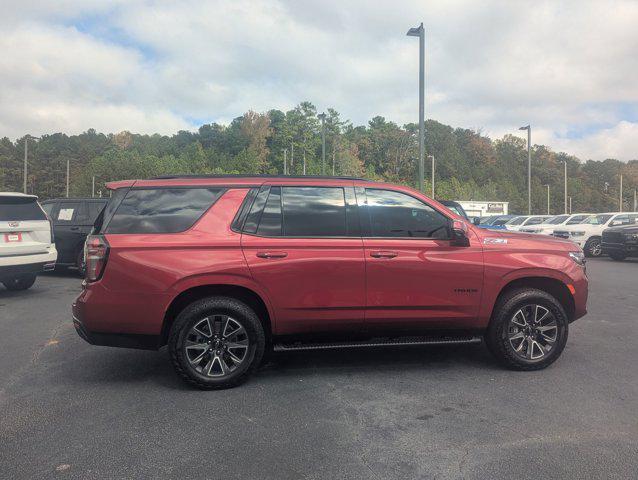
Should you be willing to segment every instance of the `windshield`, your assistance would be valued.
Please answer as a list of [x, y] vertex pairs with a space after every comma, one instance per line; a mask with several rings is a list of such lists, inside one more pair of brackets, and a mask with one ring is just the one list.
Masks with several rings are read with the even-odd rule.
[[584, 222], [583, 221], [584, 224], [597, 225], [601, 225], [606, 223], [612, 216], [613, 215], [607, 214], [600, 214], [598, 215], [593, 215]]
[[520, 217], [515, 217], [507, 222], [506, 221], [506, 225], [519, 225], [523, 223], [528, 217], [522, 216], [518, 216]]
[[582, 223], [585, 220], [591, 216], [589, 215], [575, 215], [577, 216], [573, 216], [566, 224], [569, 225]]
[[560, 224], [561, 224], [570, 216], [566, 215], [560, 215], [546, 221], [547, 224], [557, 225]]

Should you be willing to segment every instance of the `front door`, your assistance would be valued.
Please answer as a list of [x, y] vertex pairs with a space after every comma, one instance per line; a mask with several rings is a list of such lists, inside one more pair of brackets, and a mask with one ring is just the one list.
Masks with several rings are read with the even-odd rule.
[[365, 263], [358, 221], [356, 201], [352, 186], [327, 187], [274, 185], [262, 187], [255, 199], [243, 227], [242, 246], [252, 276], [267, 293], [275, 311], [274, 331], [278, 335], [294, 335], [316, 333], [338, 333], [351, 335], [360, 332], [363, 326], [365, 307]]
[[442, 329], [473, 328], [477, 319], [483, 280], [483, 259], [482, 248], [476, 238], [470, 238], [471, 246], [454, 246], [450, 239], [449, 218], [421, 200], [404, 192], [385, 189], [356, 189], [362, 212], [362, 227], [364, 231], [364, 249], [366, 261], [367, 297], [366, 324], [372, 331], [413, 332], [435, 328]]

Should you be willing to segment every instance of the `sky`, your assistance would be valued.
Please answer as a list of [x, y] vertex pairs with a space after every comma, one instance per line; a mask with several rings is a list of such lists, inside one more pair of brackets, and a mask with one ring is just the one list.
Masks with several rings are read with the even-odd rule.
[[360, 0], [182, 0], [178, 1], [144, 0], [0, 0], [0, 135], [14, 139], [25, 134], [79, 133], [90, 128], [106, 133], [123, 131], [170, 134], [211, 122], [226, 123], [250, 109], [261, 112], [274, 108], [286, 110], [307, 99], [321, 110], [331, 107], [359, 126], [378, 114], [400, 124], [418, 121], [418, 39], [406, 36], [407, 30], [423, 21], [426, 27], [426, 117], [454, 126], [475, 129], [495, 139], [509, 133], [525, 136], [517, 127], [532, 124], [532, 141], [586, 159], [638, 160], [638, 1], [620, 1]]

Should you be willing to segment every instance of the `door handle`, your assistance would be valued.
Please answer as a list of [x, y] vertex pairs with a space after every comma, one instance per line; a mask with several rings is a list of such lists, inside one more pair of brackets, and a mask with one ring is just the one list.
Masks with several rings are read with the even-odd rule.
[[70, 230], [73, 231], [78, 231], [79, 229], [79, 227], [70, 227]]
[[372, 251], [371, 253], [370, 251], [370, 256], [374, 258], [393, 258], [399, 255], [398, 254], [398, 253], [394, 251]]
[[276, 252], [257, 252], [256, 255], [257, 257], [262, 258], [268, 259], [275, 258], [283, 258], [287, 257], [287, 252], [278, 251]]

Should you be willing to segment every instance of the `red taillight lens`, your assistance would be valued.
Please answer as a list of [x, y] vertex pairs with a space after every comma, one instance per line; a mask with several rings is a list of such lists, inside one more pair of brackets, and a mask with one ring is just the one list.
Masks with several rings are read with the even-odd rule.
[[109, 245], [105, 237], [100, 235], [91, 235], [87, 237], [85, 248], [86, 274], [86, 280], [90, 282], [96, 281], [100, 279], [104, 271], [108, 257]]

